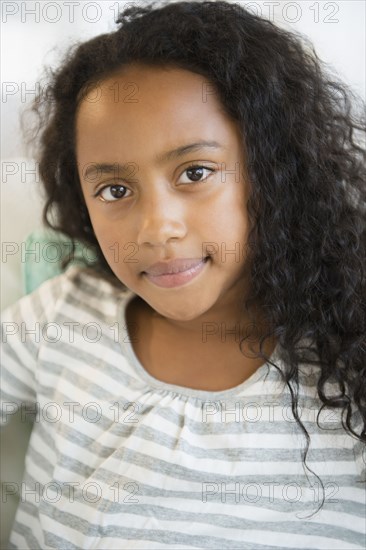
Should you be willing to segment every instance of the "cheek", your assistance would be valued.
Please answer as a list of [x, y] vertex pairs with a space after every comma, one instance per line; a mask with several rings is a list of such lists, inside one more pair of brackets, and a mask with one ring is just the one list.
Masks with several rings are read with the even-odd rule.
[[139, 266], [141, 265], [141, 260], [138, 245], [132, 233], [128, 229], [121, 226], [121, 223], [114, 223], [103, 217], [103, 221], [94, 219], [93, 222], [94, 231], [101, 249], [106, 260], [112, 270], [119, 279], [128, 287], [134, 288], [136, 274], [140, 272]]
[[210, 209], [206, 227], [209, 234], [216, 239], [221, 239], [220, 242], [234, 243], [236, 242], [245, 243], [248, 232], [248, 217], [245, 202], [243, 198], [233, 193], [226, 197], [222, 196], [220, 201], [217, 201]]
[[223, 194], [220, 201], [215, 202], [210, 209], [210, 215], [206, 225], [205, 233], [208, 237], [207, 240], [214, 244], [215, 254], [215, 262], [221, 265], [225, 263], [225, 268], [234, 274], [242, 270], [244, 264], [246, 264], [248, 254], [247, 241], [249, 230], [249, 223], [246, 206], [245, 197], [239, 192], [226, 194]]
[[124, 244], [124, 239], [121, 238], [125, 233], [109, 220], [107, 216], [99, 216], [92, 212], [90, 212], [90, 218], [93, 226], [94, 232], [104, 256], [113, 271], [117, 268], [117, 264], [123, 263], [123, 258], [122, 256]]

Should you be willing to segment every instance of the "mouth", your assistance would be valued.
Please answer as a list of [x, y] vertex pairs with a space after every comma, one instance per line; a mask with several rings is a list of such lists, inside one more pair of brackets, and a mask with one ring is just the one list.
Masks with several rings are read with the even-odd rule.
[[183, 285], [187, 283], [199, 275], [204, 269], [209, 259], [208, 255], [207, 257], [198, 259], [178, 259], [171, 262], [160, 262], [152, 266], [142, 273], [148, 280], [157, 286], [161, 287], [170, 288]]

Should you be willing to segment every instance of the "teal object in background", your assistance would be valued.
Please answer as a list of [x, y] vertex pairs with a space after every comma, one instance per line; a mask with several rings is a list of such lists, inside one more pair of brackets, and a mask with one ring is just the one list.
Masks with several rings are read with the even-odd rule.
[[25, 294], [29, 294], [39, 287], [43, 282], [60, 274], [71, 265], [89, 266], [96, 262], [96, 255], [92, 247], [88, 247], [80, 242], [75, 241], [75, 252], [73, 258], [65, 268], [62, 267], [62, 261], [72, 255], [72, 247], [70, 238], [60, 232], [53, 231], [48, 229], [40, 229], [32, 232], [27, 238], [25, 242], [24, 255], [22, 263], [22, 276], [23, 290]]

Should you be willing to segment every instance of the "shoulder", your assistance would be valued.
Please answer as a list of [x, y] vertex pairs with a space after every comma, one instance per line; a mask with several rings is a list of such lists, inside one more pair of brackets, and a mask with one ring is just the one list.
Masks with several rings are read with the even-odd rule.
[[91, 293], [100, 299], [104, 300], [120, 298], [131, 292], [121, 283], [117, 286], [93, 268], [82, 266], [71, 266], [61, 275], [49, 281], [50, 285], [57, 286], [61, 286], [64, 290], [66, 294], [71, 292], [73, 295], [77, 294], [81, 300], [85, 294], [89, 299]]
[[101, 316], [110, 314], [120, 301], [125, 299], [131, 292], [121, 283], [120, 287], [110, 282], [93, 269], [82, 266], [70, 266], [66, 271], [44, 282], [35, 290], [22, 298], [2, 312], [2, 321], [35, 319], [46, 322], [54, 319], [60, 311], [67, 309], [80, 311], [91, 308], [98, 311]]

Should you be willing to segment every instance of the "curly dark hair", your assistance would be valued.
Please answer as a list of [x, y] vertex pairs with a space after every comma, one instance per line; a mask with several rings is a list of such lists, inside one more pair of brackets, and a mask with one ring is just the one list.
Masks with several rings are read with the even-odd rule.
[[[40, 94], [33, 107], [38, 123], [39, 168], [47, 199], [44, 210], [44, 221], [51, 227], [96, 248], [100, 275], [121, 285], [106, 262], [92, 229], [79, 181], [75, 151], [75, 115], [83, 90], [125, 64], [138, 61], [156, 66], [169, 64], [204, 76], [212, 83], [227, 114], [240, 124], [251, 189], [247, 207], [250, 226], [249, 243], [252, 288], [245, 309], [256, 303], [265, 314], [270, 329], [260, 340], [260, 357], [271, 363], [261, 347], [266, 339], [274, 335], [281, 347], [285, 370], [280, 372], [291, 393], [292, 411], [306, 438], [307, 444], [302, 456], [305, 464], [310, 437], [298, 414], [299, 364], [304, 363], [321, 367], [316, 389], [322, 403], [317, 418], [324, 407], [342, 408], [342, 428], [366, 444], [366, 301], [365, 296], [366, 192], [363, 100], [326, 69], [305, 37], [282, 29], [238, 5], [220, 1], [188, 1], [128, 7], [117, 18], [118, 29], [72, 47], [58, 71], [52, 72], [46, 94]], [[337, 384], [339, 396], [326, 396], [325, 383]], [[350, 425], [355, 417], [360, 428]]]

